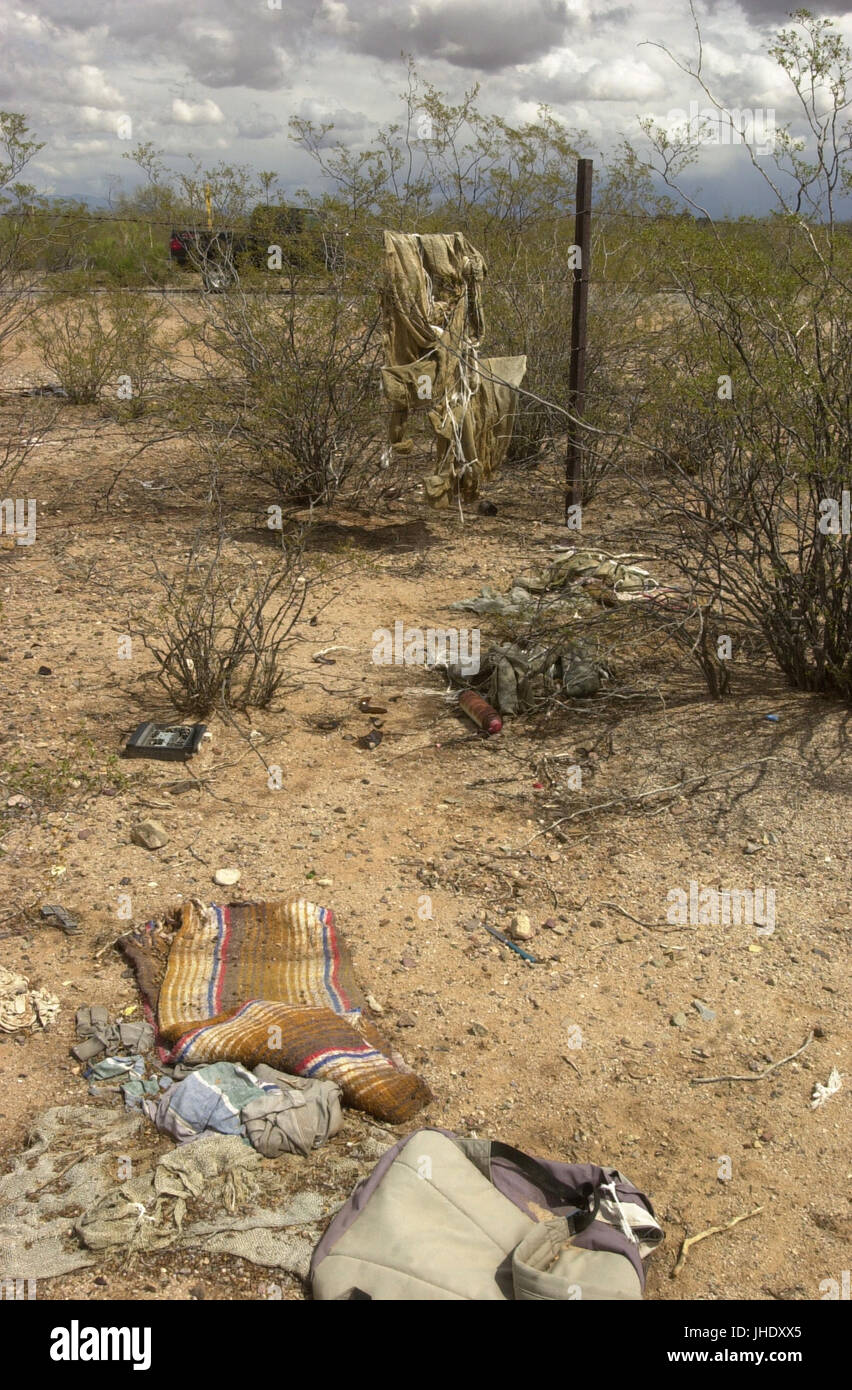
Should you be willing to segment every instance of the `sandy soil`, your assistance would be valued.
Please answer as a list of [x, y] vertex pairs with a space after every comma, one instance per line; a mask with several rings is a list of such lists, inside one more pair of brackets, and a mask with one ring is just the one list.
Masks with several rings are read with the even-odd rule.
[[[116, 757], [139, 720], [172, 716], [141, 643], [120, 660], [117, 639], [157, 600], [149, 558], [177, 566], [206, 512], [192, 458], [171, 443], [130, 461], [104, 504], [119, 461], [130, 456], [120, 428], [88, 409], [67, 407], [28, 465], [24, 495], [38, 498], [38, 541], [0, 557], [0, 961], [61, 998], [61, 1012], [50, 1031], [0, 1036], [0, 1158], [20, 1149], [34, 1115], [49, 1105], [87, 1102], [87, 1088], [71, 1055], [76, 1007], [98, 1001], [117, 1011], [138, 1002], [132, 978], [110, 943], [128, 925], [117, 917], [119, 894], [129, 894], [137, 923], [192, 895], [222, 901], [211, 875], [221, 866], [240, 869], [239, 899], [305, 894], [333, 907], [353, 949], [359, 978], [383, 1008], [380, 1025], [435, 1092], [422, 1121], [505, 1140], [539, 1154], [615, 1165], [651, 1197], [668, 1239], [649, 1264], [649, 1298], [819, 1299], [821, 1282], [849, 1268], [848, 1085], [817, 1110], [809, 1108], [813, 1084], [849, 1067], [845, 966], [852, 913], [849, 880], [849, 713], [840, 705], [788, 690], [772, 670], [734, 671], [734, 699], [713, 704], [696, 676], [652, 659], [640, 699], [585, 701], [551, 719], [511, 721], [498, 739], [480, 739], [424, 671], [371, 665], [372, 631], [394, 625], [447, 626], [449, 603], [545, 560], [561, 533], [552, 492], [536, 473], [502, 480], [492, 490], [497, 517], [435, 515], [414, 504], [375, 519], [334, 511], [339, 527], [424, 519], [429, 535], [419, 547], [314, 551], [305, 573], [324, 563], [335, 599], [312, 593], [291, 659], [296, 686], [275, 711], [255, 711], [236, 726], [211, 717], [212, 743], [186, 768]], [[130, 1276], [116, 1263], [50, 1282], [39, 1297], [261, 1298], [270, 1274], [238, 1261], [172, 1255], [141, 1260]], [[666, 927], [667, 894], [694, 881], [713, 888], [774, 888], [777, 926], [768, 936], [747, 925]], [[642, 513], [609, 494], [587, 510], [583, 540], [614, 550], [641, 547]], [[262, 498], [234, 497], [231, 516], [240, 554], [270, 562]], [[527, 964], [483, 932], [481, 919], [503, 928], [518, 908], [531, 914], [536, 965]], [[693, 1248], [678, 1278], [671, 1277], [682, 1238], [761, 1206], [760, 1215]], [[387, 706], [381, 745], [371, 752], [356, 744], [371, 723], [356, 707], [365, 694]], [[130, 843], [130, 824], [147, 816], [162, 821], [170, 839], [155, 853]], [[38, 918], [40, 903], [59, 900], [82, 924], [73, 938]], [[670, 787], [638, 810], [622, 806], [549, 825], [591, 805]], [[3, 411], [11, 421], [28, 363], [7, 379]], [[364, 1119], [350, 1114], [336, 1146], [343, 1152], [366, 1132]], [[798, 1049], [814, 1029], [817, 1034], [801, 1056], [758, 1080], [761, 1070]], [[269, 789], [265, 763], [283, 768], [282, 789]], [[564, 767], [582, 767], [582, 791], [567, 786]], [[733, 1074], [754, 1079], [694, 1085], [696, 1079]], [[312, 655], [334, 644], [334, 665], [317, 665]]]

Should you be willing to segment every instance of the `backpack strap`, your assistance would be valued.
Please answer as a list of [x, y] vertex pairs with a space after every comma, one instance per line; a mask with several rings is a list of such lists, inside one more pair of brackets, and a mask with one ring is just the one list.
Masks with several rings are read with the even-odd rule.
[[500, 1141], [492, 1141], [490, 1148], [490, 1159], [501, 1158], [508, 1160], [544, 1194], [561, 1205], [571, 1205], [577, 1209], [569, 1218], [574, 1234], [579, 1234], [594, 1222], [598, 1215], [600, 1203], [600, 1188], [589, 1181], [574, 1187], [560, 1181], [549, 1169], [526, 1153]]

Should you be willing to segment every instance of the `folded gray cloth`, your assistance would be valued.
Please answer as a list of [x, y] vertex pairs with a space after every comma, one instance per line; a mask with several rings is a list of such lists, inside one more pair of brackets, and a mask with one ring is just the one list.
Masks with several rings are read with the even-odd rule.
[[272, 1083], [275, 1088], [264, 1096], [251, 1101], [241, 1109], [240, 1116], [251, 1144], [265, 1157], [274, 1158], [284, 1153], [297, 1153], [304, 1156], [338, 1133], [343, 1123], [340, 1088], [333, 1082], [288, 1075], [260, 1063], [253, 1071], [257, 1079], [265, 1084]]
[[78, 1061], [85, 1062], [90, 1061], [106, 1052], [112, 1053], [125, 1050], [135, 1053], [149, 1052], [154, 1045], [154, 1030], [146, 1021], [132, 1022], [122, 1020], [115, 1023], [111, 1022], [108, 1010], [103, 1006], [94, 1005], [82, 1007], [76, 1012], [76, 1030], [78, 1038], [83, 1040], [72, 1048], [72, 1054]]

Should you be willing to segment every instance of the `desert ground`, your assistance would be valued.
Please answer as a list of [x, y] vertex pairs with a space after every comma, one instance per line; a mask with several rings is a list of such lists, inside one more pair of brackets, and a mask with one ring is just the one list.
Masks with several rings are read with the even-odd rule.
[[[839, 703], [791, 690], [773, 668], [733, 663], [731, 699], [712, 701], [697, 672], [652, 649], [633, 654], [607, 694], [506, 723], [500, 736], [485, 738], [457, 711], [434, 672], [371, 662], [375, 629], [479, 624], [487, 647], [493, 619], [453, 614], [447, 605], [547, 561], [565, 540], [553, 467], [502, 472], [487, 489], [497, 515], [432, 511], [411, 495], [373, 515], [332, 506], [307, 540], [305, 575], [317, 573], [289, 659], [292, 679], [274, 709], [206, 720], [213, 737], [188, 765], [120, 759], [124, 741], [142, 719], [174, 719], [142, 643], [122, 660], [117, 641], [157, 600], [150, 559], [178, 567], [209, 512], [197, 460], [182, 442], [153, 445], [135, 460], [120, 426], [92, 407], [64, 406], [27, 463], [25, 495], [38, 499], [37, 541], [0, 556], [0, 961], [61, 1000], [51, 1027], [0, 1035], [0, 1162], [21, 1151], [37, 1113], [59, 1104], [96, 1104], [71, 1054], [77, 1007], [102, 1002], [114, 1013], [138, 1007], [138, 991], [114, 938], [187, 898], [244, 901], [302, 895], [333, 908], [386, 1037], [427, 1081], [435, 1099], [415, 1122], [504, 1140], [535, 1154], [614, 1165], [651, 1198], [667, 1240], [648, 1262], [649, 1299], [812, 1300], [849, 1265], [849, 1085], [812, 1109], [813, 1086], [849, 1069], [847, 966], [852, 910], [849, 867], [849, 710]], [[185, 1251], [98, 1262], [40, 1287], [39, 1298], [264, 1298], [272, 1272], [230, 1257], [195, 1258]], [[771, 886], [776, 899], [774, 931], [744, 925], [667, 925], [667, 894], [694, 881], [717, 889]], [[282, 1160], [282, 1183], [321, 1182], [339, 1199], [365, 1171], [381, 1127], [350, 1111], [340, 1136], [310, 1158]], [[584, 514], [583, 545], [641, 553], [649, 543], [640, 499], [612, 480]], [[265, 496], [234, 486], [228, 499], [229, 529], [242, 556], [270, 563]], [[13, 430], [26, 388], [46, 378], [24, 351], [4, 372], [0, 409]], [[484, 932], [483, 921], [504, 931], [517, 910], [532, 919], [531, 965]], [[169, 840], [153, 853], [130, 842], [130, 825], [149, 816], [163, 823]], [[388, 709], [377, 748], [358, 746], [371, 721], [357, 707], [365, 695]], [[747, 1220], [696, 1245], [673, 1278], [682, 1239], [761, 1209]], [[81, 924], [71, 936], [38, 914], [43, 902], [61, 902]], [[241, 871], [238, 889], [216, 889], [211, 878], [223, 866]], [[150, 1127], [143, 1154], [161, 1153], [171, 1144]], [[118, 920], [119, 895], [130, 895], [133, 921]], [[308, 1290], [290, 1278], [282, 1296], [305, 1299]], [[565, 767], [582, 768], [581, 790], [567, 785]], [[268, 765], [282, 768], [281, 789], [268, 786]]]

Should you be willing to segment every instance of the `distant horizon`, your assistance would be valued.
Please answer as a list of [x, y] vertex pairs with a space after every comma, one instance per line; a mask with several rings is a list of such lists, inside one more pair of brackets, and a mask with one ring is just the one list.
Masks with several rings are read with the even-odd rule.
[[[408, 69], [402, 54], [410, 54], [421, 78], [456, 102], [478, 82], [480, 108], [516, 124], [534, 120], [539, 103], [547, 104], [597, 163], [626, 140], [643, 149], [640, 118], [650, 116], [665, 125], [706, 95], [660, 48], [664, 43], [682, 63], [695, 63], [696, 41], [688, 0], [595, 5], [587, 0], [436, 0], [425, 7], [404, 7], [387, 0], [209, 0], [180, 12], [160, 0], [138, 7], [81, 0], [34, 0], [0, 19], [5, 46], [0, 62], [0, 107], [25, 114], [43, 148], [32, 161], [26, 177], [46, 196], [86, 198], [107, 206], [112, 190], [132, 192], [134, 175], [121, 156], [139, 143], [151, 143], [175, 167], [191, 153], [206, 165], [225, 161], [276, 171], [285, 201], [294, 202], [299, 188], [327, 189], [309, 157], [287, 136], [290, 116], [334, 125], [334, 134], [357, 151], [366, 147], [380, 127], [399, 118]], [[756, 113], [757, 126], [803, 128], [791, 84], [767, 50], [788, 16], [786, 0], [696, 0], [706, 78], [726, 108]], [[773, 198], [743, 148], [707, 146], [683, 185], [716, 218], [767, 214]], [[835, 18], [837, 35], [852, 43], [852, 11], [843, 0], [827, 0], [817, 12]], [[852, 196], [841, 200], [842, 216], [852, 215]]]

